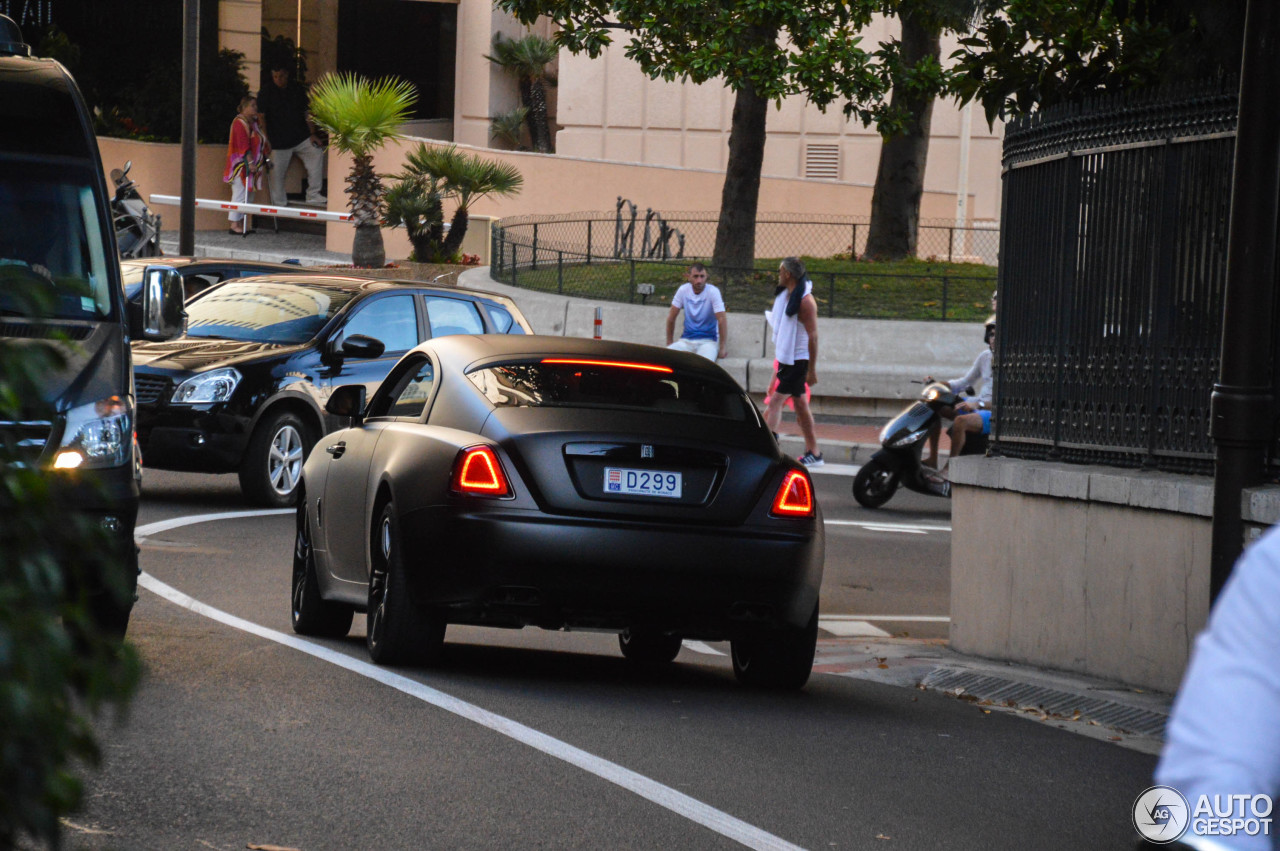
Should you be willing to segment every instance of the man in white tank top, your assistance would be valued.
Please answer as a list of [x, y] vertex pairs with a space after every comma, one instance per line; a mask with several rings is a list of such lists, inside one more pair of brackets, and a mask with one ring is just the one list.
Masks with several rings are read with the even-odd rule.
[[776, 435], [787, 396], [792, 398], [797, 420], [805, 440], [805, 453], [797, 460], [809, 467], [822, 466], [824, 462], [816, 441], [813, 416], [805, 395], [805, 385], [817, 384], [816, 364], [818, 349], [817, 307], [804, 265], [796, 256], [782, 260], [779, 271], [779, 285], [773, 307], [769, 314], [778, 365], [778, 389], [771, 396], [764, 415], [766, 423]]

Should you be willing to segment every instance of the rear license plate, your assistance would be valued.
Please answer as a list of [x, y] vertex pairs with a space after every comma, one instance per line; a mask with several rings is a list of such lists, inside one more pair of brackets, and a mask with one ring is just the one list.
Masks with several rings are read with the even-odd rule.
[[619, 494], [652, 496], [678, 498], [682, 496], [682, 474], [677, 472], [606, 467], [604, 471], [604, 490], [606, 494]]

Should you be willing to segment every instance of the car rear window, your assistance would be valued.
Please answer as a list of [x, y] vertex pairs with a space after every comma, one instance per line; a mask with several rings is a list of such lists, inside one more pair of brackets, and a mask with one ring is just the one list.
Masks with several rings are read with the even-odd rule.
[[616, 361], [608, 362], [585, 359], [547, 359], [489, 365], [469, 371], [468, 378], [496, 407], [562, 407], [660, 411], [744, 421], [750, 417], [749, 404], [740, 388], [735, 385], [654, 365]]

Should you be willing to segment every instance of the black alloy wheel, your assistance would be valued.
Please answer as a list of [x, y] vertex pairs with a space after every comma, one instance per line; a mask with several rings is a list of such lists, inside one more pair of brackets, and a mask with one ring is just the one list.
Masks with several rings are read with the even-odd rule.
[[679, 653], [682, 646], [682, 639], [680, 635], [664, 633], [649, 630], [628, 628], [618, 635], [621, 654], [630, 662], [641, 664], [667, 664], [673, 662]]
[[400, 544], [397, 515], [394, 503], [388, 502], [376, 516], [372, 544], [372, 569], [370, 574], [367, 613], [367, 647], [373, 661], [378, 664], [433, 665], [442, 657], [446, 622], [416, 606], [411, 596]]
[[799, 629], [790, 628], [748, 635], [731, 640], [731, 655], [735, 677], [744, 685], [781, 690], [797, 690], [803, 687], [809, 678], [815, 656], [818, 627], [818, 609], [816, 605], [807, 627]]
[[242, 491], [252, 502], [271, 507], [287, 507], [296, 504], [302, 475], [302, 467], [315, 441], [309, 428], [297, 414], [281, 411], [268, 417], [254, 429], [238, 474]]
[[292, 577], [291, 600], [291, 619], [293, 630], [298, 634], [321, 637], [338, 638], [348, 634], [353, 620], [354, 610], [349, 606], [324, 600], [320, 594], [316, 572], [315, 555], [312, 547], [308, 510], [305, 493], [301, 493], [298, 507]]
[[880, 461], [872, 459], [862, 466], [856, 475], [852, 487], [853, 494], [857, 502], [865, 508], [873, 509], [881, 507], [893, 496], [899, 486], [899, 476]]

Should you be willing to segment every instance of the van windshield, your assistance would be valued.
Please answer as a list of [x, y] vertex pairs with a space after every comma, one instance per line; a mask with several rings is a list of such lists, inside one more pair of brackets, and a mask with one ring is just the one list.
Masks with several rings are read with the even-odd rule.
[[100, 219], [89, 171], [69, 165], [61, 165], [54, 169], [27, 161], [0, 158], [0, 279], [0, 314], [25, 316], [29, 311], [17, 292], [49, 287], [54, 295], [51, 319], [95, 320], [112, 315], [112, 303], [107, 270], [108, 244]]

